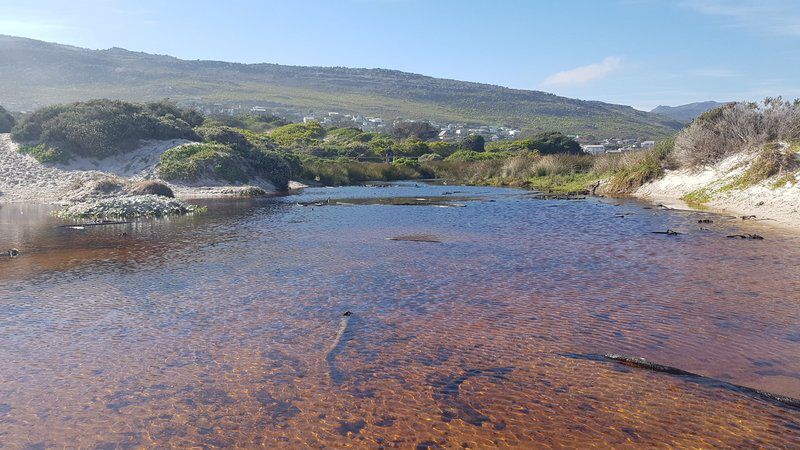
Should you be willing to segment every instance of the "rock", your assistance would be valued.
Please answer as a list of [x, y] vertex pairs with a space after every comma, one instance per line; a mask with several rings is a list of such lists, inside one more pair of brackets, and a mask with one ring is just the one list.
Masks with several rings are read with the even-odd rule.
[[765, 238], [764, 237], [757, 234], [735, 234], [733, 235], [728, 235], [727, 238], [743, 239], [756, 240], [762, 240]]
[[665, 231], [657, 231], [651, 232], [654, 234], [676, 235], [678, 235], [682, 234], [682, 233], [669, 229]]

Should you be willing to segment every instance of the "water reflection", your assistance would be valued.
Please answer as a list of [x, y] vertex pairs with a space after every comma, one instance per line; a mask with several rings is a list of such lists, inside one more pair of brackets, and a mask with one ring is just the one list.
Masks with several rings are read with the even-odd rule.
[[[61, 229], [42, 207], [4, 204], [0, 211], [0, 248], [19, 247], [20, 257], [0, 261], [0, 443], [12, 448], [27, 446], [163, 447], [167, 445], [305, 447], [340, 446], [433, 447], [632, 445], [719, 446], [797, 446], [800, 442], [800, 412], [726, 389], [660, 373], [585, 359], [568, 358], [562, 354], [626, 353], [736, 384], [800, 398], [799, 275], [795, 262], [800, 254], [797, 235], [716, 217], [713, 224], [697, 223], [709, 215], [647, 209], [634, 202], [540, 200], [514, 190], [405, 184], [400, 186], [310, 189], [298, 196], [235, 202], [208, 202], [208, 214], [86, 230]], [[438, 198], [457, 195], [468, 199], [461, 208], [402, 206], [378, 199], [359, 205], [312, 206], [327, 199]], [[726, 240], [726, 233], [761, 233], [765, 241]], [[439, 243], [385, 239], [405, 236], [434, 236]], [[677, 236], [650, 234], [667, 228], [683, 232]]]

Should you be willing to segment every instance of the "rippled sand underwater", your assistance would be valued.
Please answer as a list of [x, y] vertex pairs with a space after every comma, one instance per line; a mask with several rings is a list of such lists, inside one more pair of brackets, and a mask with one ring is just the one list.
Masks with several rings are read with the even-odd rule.
[[[9, 448], [85, 447], [122, 448], [182, 446], [217, 447], [337, 447], [436, 448], [636, 446], [721, 447], [800, 447], [800, 409], [729, 388], [729, 383], [800, 398], [800, 236], [759, 224], [704, 214], [661, 210], [640, 203], [601, 199], [564, 201], [536, 199], [527, 192], [503, 189], [405, 184], [386, 188], [310, 189], [300, 195], [264, 200], [209, 202], [209, 212], [198, 216], [82, 230], [60, 228], [43, 207], [4, 204], [0, 210], [0, 250], [16, 245], [22, 255], [0, 261], [0, 444]], [[580, 355], [632, 355], [708, 377], [676, 376]], [[381, 197], [437, 199], [423, 206], [364, 199]], [[760, 233], [764, 241], [735, 240], [724, 237], [735, 232]], [[684, 233], [676, 236], [651, 234], [668, 228]], [[386, 240], [425, 235], [425, 240]]]

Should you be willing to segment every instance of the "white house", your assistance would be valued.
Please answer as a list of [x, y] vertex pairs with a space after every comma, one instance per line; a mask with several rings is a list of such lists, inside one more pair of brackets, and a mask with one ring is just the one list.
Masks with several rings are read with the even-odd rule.
[[594, 155], [599, 154], [603, 154], [607, 151], [606, 150], [604, 145], [586, 145], [582, 147], [584, 152]]
[[643, 149], [651, 149], [655, 147], [655, 142], [653, 141], [643, 141], [642, 143], [641, 141], [640, 147]]

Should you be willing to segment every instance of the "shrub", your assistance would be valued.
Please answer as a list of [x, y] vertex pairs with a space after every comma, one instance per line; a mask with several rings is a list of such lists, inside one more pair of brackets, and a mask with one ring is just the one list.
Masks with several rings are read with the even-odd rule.
[[15, 118], [4, 108], [0, 105], [0, 133], [7, 133], [11, 131], [15, 124]]
[[681, 165], [691, 167], [711, 165], [731, 155], [744, 150], [761, 147], [766, 143], [782, 140], [790, 141], [800, 139], [800, 103], [785, 102], [778, 98], [767, 98], [761, 104], [751, 103], [732, 103], [707, 112], [698, 117], [686, 128], [680, 132], [675, 142], [675, 156]]
[[154, 180], [146, 180], [133, 184], [129, 189], [130, 193], [136, 195], [156, 195], [170, 198], [174, 198], [174, 194], [172, 190], [169, 186], [162, 182]]
[[444, 160], [442, 156], [436, 153], [428, 153], [430, 154], [426, 154], [419, 156], [418, 161], [421, 162], [439, 161]]
[[41, 144], [33, 146], [23, 145], [19, 146], [19, 152], [23, 154], [27, 154], [33, 157], [38, 161], [42, 163], [57, 163], [66, 164], [71, 159], [69, 154], [55, 148], [52, 148], [44, 144]]
[[274, 130], [268, 135], [280, 145], [288, 147], [306, 147], [320, 144], [321, 140], [325, 135], [325, 130], [318, 122], [313, 121], [306, 123], [300, 123], [285, 125]]
[[445, 161], [479, 161], [484, 160], [499, 159], [507, 156], [506, 154], [494, 153], [480, 152], [468, 150], [458, 150], [446, 158], [445, 157]]
[[745, 187], [753, 185], [779, 174], [784, 174], [794, 172], [800, 165], [798, 161], [798, 155], [790, 149], [785, 149], [783, 145], [779, 144], [767, 144], [761, 150], [758, 155], [738, 180], [735, 187]]
[[483, 136], [477, 135], [471, 135], [466, 137], [459, 142], [459, 147], [468, 150], [475, 152], [484, 152], [485, 148], [485, 140]]
[[277, 153], [256, 149], [238, 150], [226, 145], [215, 143], [204, 143], [202, 144], [189, 144], [171, 148], [162, 154], [158, 170], [160, 177], [166, 180], [178, 180], [188, 182], [193, 182], [205, 177], [212, 178], [219, 178], [232, 183], [241, 183], [260, 178], [270, 181], [279, 190], [287, 190], [290, 177], [290, 168], [288, 163]]
[[509, 152], [526, 151], [536, 151], [543, 155], [564, 153], [569, 154], [582, 154], [581, 149], [579, 144], [573, 139], [558, 132], [551, 132], [547, 133], [539, 133], [531, 138], [508, 141], [500, 141], [487, 144], [486, 149], [493, 152], [502, 151]]
[[189, 123], [173, 113], [181, 114], [180, 110], [161, 103], [143, 105], [111, 100], [92, 100], [92, 101], [52, 106], [41, 109], [26, 117], [17, 124], [12, 131], [12, 139], [18, 142], [36, 145], [41, 144], [59, 151], [90, 157], [104, 157], [129, 150], [136, 146], [141, 139], [167, 139], [180, 138], [193, 139], [197, 137]]

